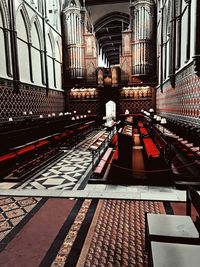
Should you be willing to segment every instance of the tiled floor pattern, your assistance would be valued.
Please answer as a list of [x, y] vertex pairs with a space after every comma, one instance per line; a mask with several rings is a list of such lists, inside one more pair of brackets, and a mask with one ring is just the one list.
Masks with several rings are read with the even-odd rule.
[[[26, 182], [17, 188], [12, 190], [12, 186], [16, 186], [16, 183], [0, 183], [0, 195], [5, 196], [24, 196], [43, 197], [47, 196], [52, 197], [93, 198], [112, 198], [116, 199], [159, 200], [185, 201], [186, 197], [185, 191], [177, 190], [173, 187], [144, 186], [130, 185], [125, 186], [121, 185], [92, 184], [88, 184], [83, 190], [78, 190], [78, 185], [81, 181], [81, 176], [91, 163], [91, 156], [89, 151], [87, 151], [92, 139], [99, 131], [94, 131], [87, 136], [84, 140], [73, 149], [69, 151], [65, 150], [65, 157], [35, 179], [31, 181]], [[71, 156], [75, 154], [75, 157]], [[69, 164], [68, 160], [71, 160]], [[73, 162], [73, 165], [70, 163]], [[45, 190], [50, 189], [52, 190]]]
[[91, 166], [92, 162], [92, 156], [90, 151], [87, 151], [92, 138], [99, 132], [94, 131], [88, 135], [84, 141], [75, 147], [71, 151], [65, 150], [66, 156], [62, 158], [59, 162], [52, 166], [38, 177], [33, 179], [30, 181], [24, 183], [20, 188], [27, 189], [34, 189], [43, 190], [47, 189], [54, 190], [69, 190], [73, 189], [76, 184], [83, 176]]
[[0, 241], [9, 233], [10, 233], [15, 226], [32, 210], [41, 199], [42, 198], [26, 197], [0, 197]]

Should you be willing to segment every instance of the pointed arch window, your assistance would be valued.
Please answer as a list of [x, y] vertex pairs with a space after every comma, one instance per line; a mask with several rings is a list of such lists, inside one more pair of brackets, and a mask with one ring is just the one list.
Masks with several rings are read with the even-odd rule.
[[69, 6], [72, 7], [76, 7], [76, 2], [73, 0], [71, 1]]
[[3, 6], [2, 0], [0, 3], [0, 40], [1, 48], [0, 57], [0, 61], [2, 64], [1, 70], [0, 73], [1, 76], [5, 76], [12, 77], [12, 70], [11, 57], [10, 38], [9, 29], [8, 31], [9, 25], [8, 19], [6, 15], [8, 13], [6, 9], [6, 6]]
[[31, 52], [32, 56], [33, 72], [33, 79], [35, 83], [45, 85], [45, 81], [44, 62], [44, 45], [42, 35], [42, 31], [40, 23], [38, 17], [36, 16], [33, 23], [32, 24], [31, 34], [32, 46]]
[[31, 43], [30, 38], [31, 34], [30, 33], [31, 25], [29, 17], [29, 16], [23, 4], [17, 14], [16, 19], [17, 39], [18, 52], [19, 62], [19, 67], [20, 77], [21, 81], [26, 82], [33, 82], [32, 64], [31, 47]]

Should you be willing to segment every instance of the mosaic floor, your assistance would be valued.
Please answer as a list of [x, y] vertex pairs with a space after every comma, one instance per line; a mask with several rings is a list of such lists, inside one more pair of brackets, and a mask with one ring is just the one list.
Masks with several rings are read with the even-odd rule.
[[53, 165], [47, 170], [38, 176], [24, 183], [20, 188], [27, 189], [34, 189], [43, 190], [47, 189], [52, 190], [72, 190], [80, 179], [87, 175], [87, 174], [91, 168], [92, 164], [92, 157], [91, 153], [88, 149], [92, 138], [98, 133], [98, 131], [94, 131], [88, 135], [84, 141], [77, 146], [71, 150], [65, 150], [65, 156], [55, 164]]
[[110, 199], [78, 199], [56, 198], [10, 197], [0, 197], [0, 266], [7, 267], [45, 267], [49, 266], [56, 267], [90, 267], [148, 267], [148, 255], [145, 250], [145, 212], [175, 214], [184, 215], [186, 207], [185, 204], [179, 202], [145, 201]]
[[[30, 257], [28, 267], [45, 267], [49, 266], [56, 267], [63, 267], [67, 266], [74, 267], [109, 267], [146, 267], [148, 258], [144, 248], [145, 232], [145, 212], [160, 213], [165, 213], [165, 206], [163, 202], [147, 201], [105, 200], [96, 200], [87, 199], [75, 200], [52, 198], [47, 198], [45, 203], [35, 212], [27, 223], [21, 223], [22, 226], [20, 231], [12, 237], [0, 254], [0, 266], [4, 266], [11, 267], [25, 267]], [[37, 233], [37, 236], [32, 235]]]
[[13, 229], [20, 222], [24, 219], [26, 215], [32, 211], [34, 207], [38, 204], [41, 199], [42, 198], [26, 197], [0, 197], [0, 241], [2, 241]]

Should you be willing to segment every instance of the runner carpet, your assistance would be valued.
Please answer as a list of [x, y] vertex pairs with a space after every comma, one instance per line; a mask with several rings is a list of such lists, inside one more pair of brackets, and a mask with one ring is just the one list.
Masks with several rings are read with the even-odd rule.
[[181, 203], [160, 202], [152, 201], [116, 200], [81, 199], [77, 200], [73, 199], [46, 198], [16, 197], [12, 198], [0, 197], [0, 266], [7, 267], [37, 267], [35, 266], [71, 267], [75, 266], [80, 267], [98, 266], [99, 267], [119, 266], [124, 267], [143, 267], [148, 266], [148, 256], [144, 249], [145, 231], [145, 212], [160, 213], [185, 213], [185, 206]]

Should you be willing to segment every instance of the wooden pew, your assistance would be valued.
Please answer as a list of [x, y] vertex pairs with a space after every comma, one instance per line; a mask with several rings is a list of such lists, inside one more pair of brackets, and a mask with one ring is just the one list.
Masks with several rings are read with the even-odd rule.
[[14, 152], [6, 154], [5, 154], [1, 156], [0, 157], [0, 178], [8, 174], [9, 174], [10, 171], [16, 163], [16, 153]]
[[146, 152], [146, 154], [148, 159], [153, 158], [158, 158], [160, 154], [160, 152], [153, 140], [149, 137], [147, 137], [143, 138], [144, 147]]
[[109, 159], [112, 152], [112, 148], [108, 148], [102, 158], [99, 163], [95, 169], [93, 173], [94, 177], [98, 178], [103, 176], [105, 168], [106, 168], [108, 162], [108, 158]]

